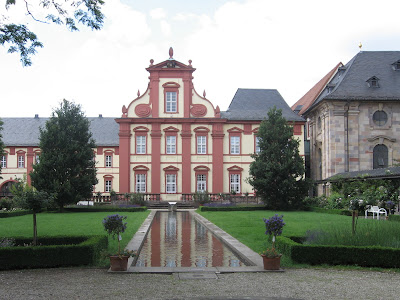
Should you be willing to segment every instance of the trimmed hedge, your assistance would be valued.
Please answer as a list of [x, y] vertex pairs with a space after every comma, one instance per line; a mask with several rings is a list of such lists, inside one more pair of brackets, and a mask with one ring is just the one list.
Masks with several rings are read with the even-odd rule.
[[310, 211], [315, 212], [321, 213], [334, 214], [350, 216], [352, 215], [352, 212], [350, 210], [344, 209], [329, 209], [316, 207], [312, 207], [311, 206]]
[[262, 210], [266, 210], [264, 206], [241, 206], [223, 207], [211, 207], [203, 206], [199, 208], [202, 211], [249, 211]]
[[288, 237], [280, 236], [277, 241], [277, 245], [280, 251], [284, 254], [290, 256], [293, 261], [300, 263], [304, 263], [314, 265], [320, 264], [339, 265], [356, 265], [365, 267], [400, 268], [400, 249], [396, 248], [392, 248], [375, 246], [364, 247], [354, 246], [339, 246], [311, 245], [304, 245], [293, 240], [294, 239], [299, 239], [299, 237]]
[[[29, 268], [45, 268], [70, 266], [91, 265], [100, 260], [100, 252], [108, 247], [108, 240], [107, 236], [61, 236], [59, 237], [42, 237], [38, 238], [38, 242], [42, 246], [21, 246], [0, 248], [0, 270]], [[17, 245], [29, 244], [33, 239], [21, 238], [15, 238]]]
[[390, 221], [393, 221], [400, 222], [400, 215], [388, 215]]
[[28, 210], [18, 210], [16, 211], [1, 211], [0, 214], [0, 218], [5, 218], [12, 217], [21, 216], [29, 214], [32, 214], [32, 211]]
[[65, 211], [72, 212], [117, 212], [115, 211], [122, 212], [140, 212], [145, 211], [148, 209], [145, 207], [129, 207], [109, 206], [71, 206], [73, 207], [68, 207], [64, 208]]

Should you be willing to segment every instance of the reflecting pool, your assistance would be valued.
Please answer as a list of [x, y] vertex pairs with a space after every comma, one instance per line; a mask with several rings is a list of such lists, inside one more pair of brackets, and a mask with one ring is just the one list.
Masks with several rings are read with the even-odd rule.
[[227, 246], [217, 238], [203, 225], [199, 222], [188, 212], [157, 212], [155, 216], [136, 263], [137, 267], [237, 267], [246, 266]]

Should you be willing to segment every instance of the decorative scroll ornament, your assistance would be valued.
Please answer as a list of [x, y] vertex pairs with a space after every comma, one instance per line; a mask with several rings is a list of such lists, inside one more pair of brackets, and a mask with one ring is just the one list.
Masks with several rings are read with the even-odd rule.
[[140, 104], [135, 107], [135, 112], [138, 117], [149, 117], [151, 113], [151, 108], [149, 104]]
[[207, 113], [207, 109], [205, 105], [201, 104], [194, 104], [191, 109], [190, 111], [193, 116], [196, 117], [202, 117], [206, 115]]
[[122, 117], [122, 118], [126, 118], [127, 116], [128, 111], [125, 105], [123, 105], [122, 110], [122, 114], [123, 112]]

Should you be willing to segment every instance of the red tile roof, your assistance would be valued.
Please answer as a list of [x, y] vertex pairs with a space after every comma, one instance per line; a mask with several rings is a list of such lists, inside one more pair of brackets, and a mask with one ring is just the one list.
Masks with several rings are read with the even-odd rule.
[[301, 115], [311, 106], [332, 78], [336, 73], [339, 67], [343, 66], [344, 65], [340, 62], [327, 74], [316, 84], [300, 99], [292, 106], [292, 110], [295, 110], [298, 105], [304, 105], [301, 109], [298, 114]]

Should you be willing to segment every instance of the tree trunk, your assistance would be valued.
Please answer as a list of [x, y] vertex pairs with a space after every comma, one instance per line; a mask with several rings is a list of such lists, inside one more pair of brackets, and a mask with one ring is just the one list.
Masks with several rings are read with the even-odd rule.
[[33, 211], [33, 246], [36, 246], [37, 244], [37, 228], [36, 213], [37, 212]]
[[356, 231], [356, 227], [357, 223], [356, 222], [356, 218], [358, 218], [358, 210], [353, 210], [352, 213], [352, 234], [354, 235]]

